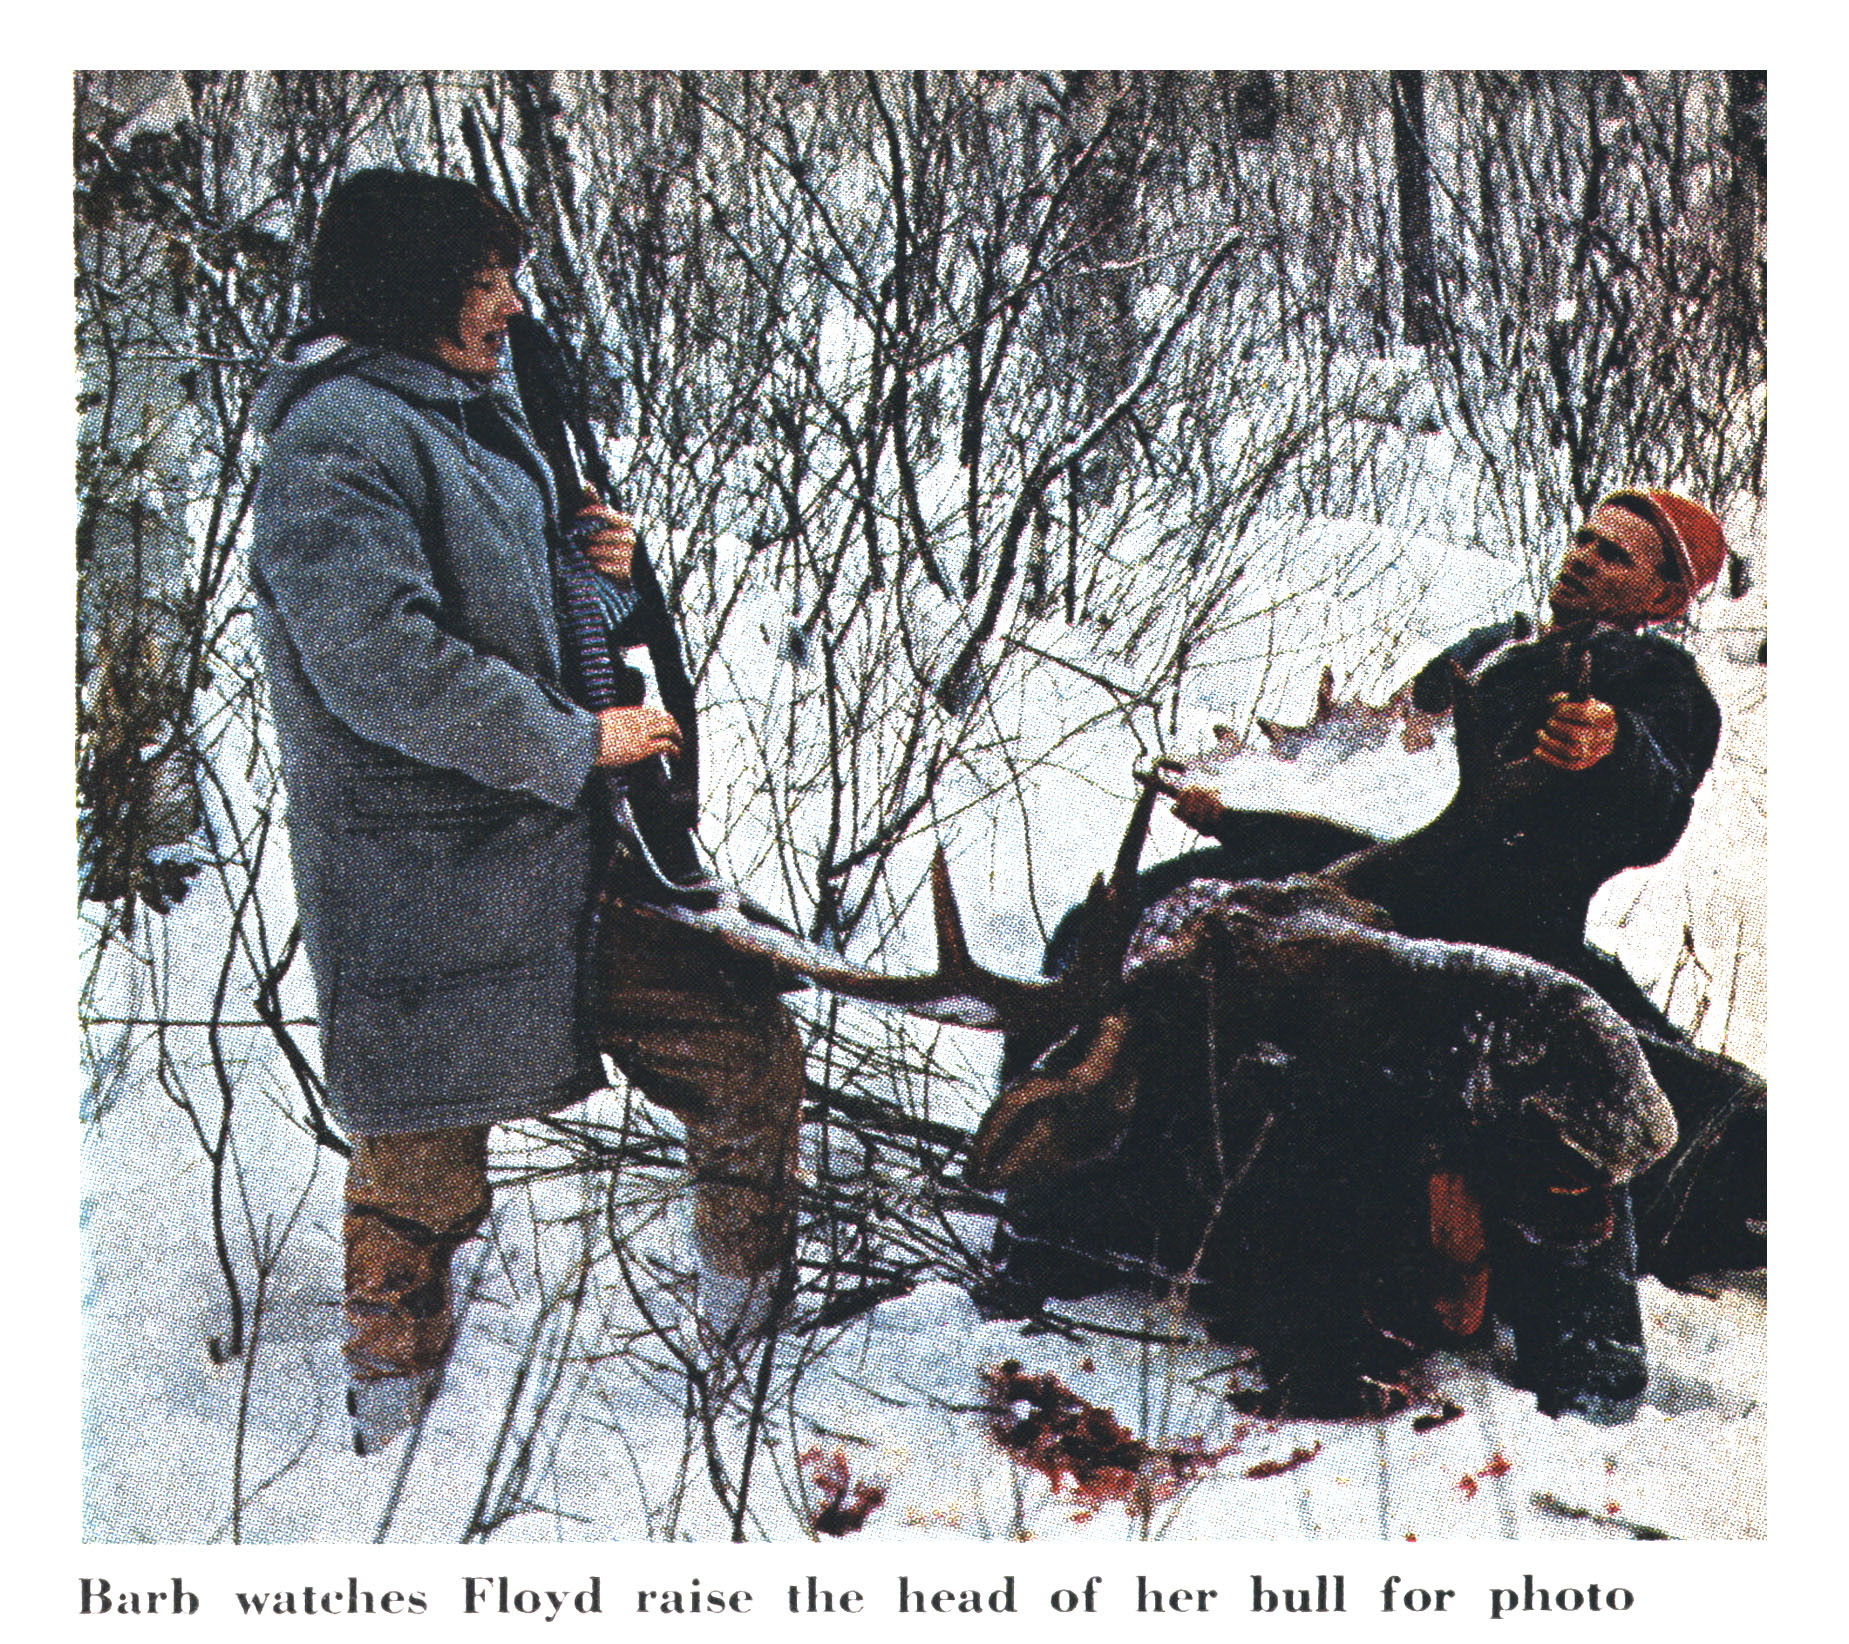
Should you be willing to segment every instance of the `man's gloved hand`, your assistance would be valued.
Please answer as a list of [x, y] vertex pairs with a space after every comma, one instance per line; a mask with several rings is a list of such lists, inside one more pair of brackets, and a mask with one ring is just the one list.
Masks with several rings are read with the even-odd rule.
[[1611, 754], [1618, 735], [1618, 720], [1613, 706], [1595, 699], [1574, 701], [1565, 693], [1555, 693], [1550, 700], [1551, 715], [1538, 731], [1533, 756], [1564, 771], [1584, 771]]

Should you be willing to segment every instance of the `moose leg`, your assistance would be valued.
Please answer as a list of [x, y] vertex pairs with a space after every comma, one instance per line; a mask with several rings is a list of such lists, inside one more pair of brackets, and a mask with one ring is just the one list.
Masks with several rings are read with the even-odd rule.
[[797, 1137], [804, 1080], [801, 1042], [780, 997], [780, 979], [770, 967], [731, 955], [671, 922], [625, 902], [610, 900], [603, 909], [599, 1043], [639, 1091], [683, 1119], [695, 1191], [694, 1226], [701, 1269], [710, 1278], [744, 1283], [775, 1274], [793, 1251]]
[[1539, 1410], [1549, 1415], [1575, 1414], [1602, 1424], [1625, 1419], [1648, 1381], [1637, 1281], [1637, 1245], [1629, 1191], [1620, 1189], [1613, 1193], [1613, 1231], [1588, 1250], [1568, 1251], [1532, 1242], [1510, 1230], [1499, 1260], [1492, 1262], [1493, 1305], [1514, 1332], [1516, 1355], [1511, 1379], [1536, 1393]]

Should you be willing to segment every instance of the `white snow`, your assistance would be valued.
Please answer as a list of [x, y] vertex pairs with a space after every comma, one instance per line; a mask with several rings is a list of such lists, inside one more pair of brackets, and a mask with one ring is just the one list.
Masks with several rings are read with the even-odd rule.
[[[1001, 1455], [976, 1412], [982, 1371], [1008, 1358], [1059, 1378], [1157, 1448], [1196, 1439], [1232, 1452], [1167, 1499], [1142, 1506], [1150, 1533], [1177, 1538], [1611, 1537], [1628, 1535], [1618, 1520], [1684, 1538], [1762, 1535], [1764, 1448], [1763, 1284], [1740, 1278], [1709, 1299], [1644, 1284], [1652, 1379], [1644, 1408], [1629, 1424], [1604, 1428], [1538, 1416], [1531, 1398], [1496, 1378], [1486, 1354], [1432, 1361], [1433, 1394], [1464, 1413], [1430, 1432], [1414, 1430], [1415, 1410], [1381, 1421], [1253, 1422], [1225, 1402], [1233, 1354], [1201, 1339], [1190, 1321], [1125, 1294], [1065, 1307], [1073, 1319], [1188, 1341], [1151, 1345], [1099, 1333], [1075, 1342], [981, 1319], [959, 1288], [935, 1281], [855, 1322], [802, 1372], [759, 1461], [776, 1479], [753, 1494], [757, 1531], [779, 1539], [806, 1535], [802, 1452], [843, 1453], [853, 1476], [887, 1492], [860, 1533], [869, 1538], [1123, 1537], [1137, 1506], [1088, 1504]], [[573, 1186], [502, 1192], [493, 1241], [479, 1248], [480, 1286], [446, 1384], [398, 1486], [407, 1440], [364, 1462], [350, 1453], [340, 1396], [337, 1177], [323, 1170], [269, 1287], [253, 1364], [210, 1365], [201, 1344], [224, 1324], [199, 1219], [147, 1212], [187, 1206], [201, 1187], [175, 1116], [147, 1103], [113, 1116], [91, 1139], [91, 1179], [109, 1185], [84, 1207], [93, 1266], [88, 1294], [87, 1535], [98, 1540], [204, 1541], [229, 1536], [231, 1469], [243, 1406], [243, 1540], [372, 1540], [391, 1503], [390, 1539], [455, 1541], [481, 1492], [527, 1343], [560, 1321], [543, 1306], [573, 1255]], [[504, 1523], [497, 1540], [725, 1536], [685, 1414], [685, 1377], [646, 1337], [626, 1353], [612, 1346], [637, 1322], [605, 1259], [597, 1270], [529, 1489], [539, 1509]], [[1273, 1477], [1248, 1475], [1304, 1449], [1312, 1458]], [[778, 1377], [789, 1377], [798, 1343], [778, 1349]], [[532, 1417], [529, 1387], [515, 1430]]]
[[[249, 1355], [214, 1366], [204, 1344], [226, 1326], [206, 1207], [210, 1178], [196, 1139], [139, 1059], [127, 1063], [85, 1139], [85, 1534], [98, 1541], [440, 1541], [464, 1536], [480, 1498], [498, 1540], [728, 1536], [683, 1367], [641, 1320], [608, 1242], [598, 1178], [542, 1178], [564, 1153], [538, 1126], [498, 1131], [496, 1165], [522, 1179], [498, 1192], [492, 1237], [458, 1259], [477, 1287], [445, 1389], [420, 1436], [364, 1462], [350, 1454], [341, 1402], [338, 1160], [313, 1148], [288, 1114], [289, 1079], [261, 1030], [227, 1037], [239, 1088], [231, 1218], [248, 1303], [257, 1302], [248, 1248], [273, 1250]], [[1227, 1401], [1233, 1354], [1202, 1339], [1193, 1321], [1127, 1295], [1062, 1309], [1091, 1330], [1073, 1340], [982, 1319], [960, 1288], [930, 1278], [829, 1337], [779, 1342], [746, 1532], [780, 1539], [808, 1536], [816, 1468], [839, 1451], [853, 1479], [884, 1489], [863, 1538], [1123, 1538], [1129, 1528], [1174, 1538], [1628, 1537], [1637, 1525], [1682, 1538], [1765, 1534], [1764, 1278], [1739, 1276], [1694, 1296], [1644, 1284], [1652, 1379], [1643, 1411], [1620, 1427], [1546, 1418], [1496, 1374], [1492, 1353], [1435, 1359], [1432, 1391], [1463, 1414], [1420, 1432], [1412, 1410], [1382, 1421], [1262, 1423], [1241, 1417]], [[1340, 521], [1298, 523], [1259, 544], [1277, 581], [1302, 584], [1256, 646], [1245, 625], [1217, 634], [1176, 714], [1176, 746], [1199, 745], [1242, 701], [1290, 722], [1305, 719], [1322, 660], [1374, 700], [1468, 625], [1504, 613], [1515, 596], [1512, 568], [1471, 550]], [[1031, 973], [1046, 930], [1112, 852], [1145, 737], [1096, 711], [1076, 676], [1049, 664], [1026, 672], [991, 707], [1002, 736], [1045, 724], [1090, 724], [1068, 742], [1042, 737], [1018, 807], [968, 780], [900, 848], [891, 877], [895, 898], [921, 883], [934, 832], [949, 841], [973, 949], [996, 967]], [[1727, 706], [1730, 739], [1682, 851], [1600, 904], [1627, 957], [1664, 995], [1677, 948], [1663, 941], [1690, 908], [1701, 911], [1699, 945], [1742, 931], [1739, 986], [1716, 987], [1701, 1032], [1754, 1061], [1764, 1050], [1752, 966], [1763, 964], [1763, 735], [1750, 698], [1764, 672], [1697, 638], [1703, 662]], [[1008, 1358], [1057, 1377], [1156, 1447], [1195, 1441], [1230, 1453], [1164, 1499], [1088, 1505], [997, 1450], [977, 1410], [982, 1372]], [[753, 769], [726, 749], [751, 744], [789, 704], [777, 597], [760, 594], [731, 633], [706, 735], [713, 771]], [[1271, 769], [1242, 799], [1345, 816], [1385, 833], [1443, 802], [1443, 749], [1417, 784], [1383, 793], [1386, 759]], [[870, 1029], [948, 1069], [920, 1085], [932, 1116], [970, 1125], [993, 1087], [994, 1039], [978, 1032], [880, 1024]], [[749, 820], [762, 795], [730, 792], [718, 778], [726, 867], [774, 901], [769, 838]], [[884, 907], [893, 930], [879, 961], [894, 970], [929, 961], [928, 919], [919, 898]], [[624, 1223], [629, 1255], [671, 1261], [685, 1201], [668, 1180], [663, 1214]], [[165, 940], [210, 955], [220, 934], [207, 897], [197, 896], [166, 922]], [[722, 1467], [735, 1483], [745, 1444], [737, 1385], [717, 1423]], [[627, 1099], [612, 1090], [574, 1117], [616, 1123]], [[1159, 820], [1152, 858], [1191, 842], [1176, 822]], [[196, 975], [199, 999], [166, 1001], [172, 1015], [206, 1007], [213, 977]], [[989, 1226], [973, 1215], [953, 1225], [978, 1246]], [[691, 1339], [673, 1308], [659, 1321], [675, 1343]]]

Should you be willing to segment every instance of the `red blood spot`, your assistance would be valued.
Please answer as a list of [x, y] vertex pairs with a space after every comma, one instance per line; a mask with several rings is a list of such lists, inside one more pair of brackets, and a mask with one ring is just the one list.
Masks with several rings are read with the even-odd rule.
[[1416, 1534], [1412, 1532], [1405, 1532], [1404, 1539], [1408, 1542], [1416, 1542], [1418, 1538]]
[[1478, 1484], [1475, 1476], [1466, 1474], [1458, 1481], [1457, 1486], [1464, 1494], [1467, 1499], [1473, 1499], [1478, 1492]]
[[819, 1534], [840, 1537], [861, 1530], [870, 1514], [884, 1502], [886, 1492], [882, 1486], [854, 1480], [844, 1452], [838, 1448], [830, 1456], [818, 1448], [804, 1451], [798, 1460], [809, 1470], [811, 1479], [821, 1496], [811, 1514], [811, 1527]]
[[1617, 1515], [1620, 1511], [1620, 1505], [1615, 1501], [1608, 1501], [1605, 1505], [1605, 1512], [1609, 1515]]
[[1292, 1471], [1314, 1458], [1322, 1447], [1321, 1440], [1306, 1448], [1293, 1448], [1290, 1457], [1284, 1460], [1271, 1460], [1258, 1463], [1246, 1469], [1245, 1476], [1251, 1479], [1261, 1479], [1273, 1477]]
[[1057, 1494], [1068, 1480], [1088, 1517], [1102, 1503], [1116, 1501], [1133, 1507], [1132, 1497], [1140, 1494], [1157, 1503], [1172, 1498], [1197, 1475], [1215, 1466], [1236, 1447], [1209, 1449], [1200, 1435], [1165, 1450], [1150, 1447], [1117, 1421], [1113, 1413], [1078, 1396], [1054, 1375], [1030, 1375], [1012, 1358], [982, 1372], [988, 1431], [994, 1442], [1021, 1463], [1043, 1474]]
[[1498, 1450], [1478, 1472], [1478, 1477], [1499, 1477], [1509, 1472], [1512, 1465]]

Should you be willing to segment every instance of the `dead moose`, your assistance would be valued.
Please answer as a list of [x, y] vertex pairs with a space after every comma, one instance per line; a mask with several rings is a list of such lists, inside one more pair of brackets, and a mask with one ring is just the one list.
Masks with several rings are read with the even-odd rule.
[[[1482, 1335], [1494, 1313], [1510, 1325], [1544, 1407], [1573, 1407], [1560, 1384], [1590, 1379], [1592, 1395], [1620, 1399], [1643, 1386], [1628, 1184], [1648, 1183], [1676, 1226], [1688, 1221], [1696, 1142], [1714, 1150], [1718, 1090], [1740, 1081], [1687, 1047], [1653, 1047], [1678, 1086], [1695, 1088], [1680, 1151], [1677, 1116], [1636, 1030], [1582, 980], [1502, 949], [1402, 935], [1389, 910], [1441, 880], [1453, 853], [1554, 773], [1548, 766], [1483, 745], [1471, 706], [1479, 684], [1460, 678], [1455, 695], [1460, 785], [1444, 812], [1417, 833], [1332, 856], [1345, 831], [1297, 817], [1303, 837], [1271, 839], [1275, 861], [1320, 851], [1321, 871], [1278, 878], [1138, 882], [1137, 866], [1157, 790], [1146, 782], [1108, 884], [1101, 879], [1054, 939], [1057, 975], [1035, 981], [993, 974], [971, 960], [941, 851], [931, 872], [940, 964], [932, 976], [886, 977], [788, 943], [736, 916], [726, 937], [842, 994], [1007, 1034], [1002, 1091], [975, 1134], [965, 1174], [1003, 1199], [997, 1280], [980, 1300], [1004, 1313], [1136, 1283], [1181, 1285], [1216, 1335], [1257, 1349], [1272, 1407], [1328, 1413], [1393, 1407], [1425, 1352]], [[1590, 1332], [1624, 1350], [1591, 1366], [1535, 1365], [1539, 1343], [1557, 1344], [1554, 1314], [1592, 1272]]]

